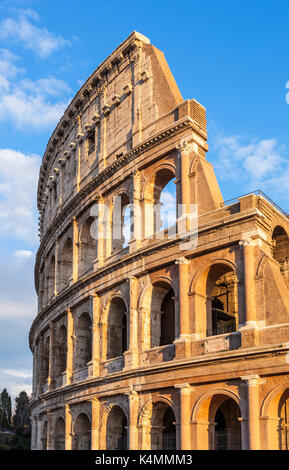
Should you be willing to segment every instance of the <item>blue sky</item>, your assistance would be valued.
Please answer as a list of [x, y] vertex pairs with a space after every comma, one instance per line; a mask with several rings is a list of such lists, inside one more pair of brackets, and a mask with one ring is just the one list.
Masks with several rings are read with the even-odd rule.
[[261, 189], [283, 208], [289, 211], [288, 191], [289, 187], [289, 140], [288, 135], [289, 113], [289, 66], [289, 3], [284, 0], [210, 0], [177, 2], [169, 0], [108, 2], [85, 0], [80, 3], [73, 0], [1, 0], [0, 5], [0, 301], [0, 391], [5, 385], [13, 396], [24, 388], [30, 392], [32, 359], [28, 346], [28, 331], [36, 312], [33, 278], [34, 257], [38, 246], [35, 202], [37, 179], [41, 157], [49, 137], [67, 104], [85, 80], [95, 69], [134, 29], [149, 37], [153, 44], [164, 52], [184, 99], [195, 98], [207, 108], [209, 147], [208, 160], [213, 162], [225, 201], [256, 189]]

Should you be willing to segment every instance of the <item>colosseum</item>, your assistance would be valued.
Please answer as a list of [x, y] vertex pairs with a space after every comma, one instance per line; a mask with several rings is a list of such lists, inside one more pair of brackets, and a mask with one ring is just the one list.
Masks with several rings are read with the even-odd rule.
[[206, 109], [194, 99], [184, 100], [162, 53], [143, 35], [133, 32], [93, 73], [72, 100], [49, 140], [39, 173], [38, 196], [40, 246], [36, 257], [35, 281], [39, 302], [38, 313], [32, 324], [29, 339], [33, 357], [33, 392], [30, 406], [32, 422], [32, 449], [109, 450], [289, 449], [289, 260], [289, 221], [286, 213], [259, 190], [224, 203], [212, 166], [206, 158], [207, 150]]

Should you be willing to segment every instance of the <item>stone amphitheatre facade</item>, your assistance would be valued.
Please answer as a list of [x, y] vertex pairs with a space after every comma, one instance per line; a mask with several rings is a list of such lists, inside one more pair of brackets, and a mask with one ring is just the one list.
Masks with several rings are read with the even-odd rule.
[[[134, 31], [91, 75], [71, 102], [48, 142], [39, 175], [38, 196], [40, 244], [36, 259], [35, 280], [40, 307], [30, 330], [30, 345], [34, 359], [33, 392], [31, 403], [32, 449], [287, 449], [289, 440], [288, 398], [289, 394], [289, 287], [288, 246], [289, 221], [285, 213], [260, 191], [224, 203], [212, 166], [206, 159], [207, 139], [205, 108], [195, 100], [183, 100], [163, 55], [146, 37]], [[153, 208], [163, 201], [162, 196], [171, 181], [176, 191], [176, 203], [182, 207], [183, 229], [171, 237], [169, 227], [162, 226]], [[115, 217], [115, 206], [123, 212], [128, 208], [133, 223], [128, 239], [124, 237], [125, 216]], [[188, 214], [195, 204], [198, 209], [198, 237]], [[120, 230], [121, 236], [113, 236]]]

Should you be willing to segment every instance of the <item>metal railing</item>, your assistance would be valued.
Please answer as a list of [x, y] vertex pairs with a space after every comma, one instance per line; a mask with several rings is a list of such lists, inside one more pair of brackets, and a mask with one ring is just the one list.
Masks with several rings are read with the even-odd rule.
[[256, 190], [251, 192], [235, 198], [225, 201], [224, 200], [224, 205], [228, 206], [239, 202], [239, 200], [243, 197], [249, 196], [250, 194], [254, 194], [254, 195], [263, 197], [268, 202], [278, 211], [283, 215], [286, 217], [287, 217], [287, 213], [270, 198], [261, 190]]

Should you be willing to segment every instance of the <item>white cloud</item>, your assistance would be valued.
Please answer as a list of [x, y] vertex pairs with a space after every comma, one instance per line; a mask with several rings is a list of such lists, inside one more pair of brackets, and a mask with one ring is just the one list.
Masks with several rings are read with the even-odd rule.
[[[0, 319], [30, 319], [32, 321], [36, 314], [37, 310], [36, 301], [26, 301], [22, 299], [18, 300], [8, 300], [2, 299], [2, 293], [0, 292], [1, 305], [0, 306]], [[32, 271], [28, 274], [32, 276], [34, 271], [30, 270]], [[22, 274], [25, 275], [25, 273]], [[16, 328], [16, 323], [15, 326]]]
[[7, 369], [8, 370], [4, 369], [3, 368], [2, 372], [7, 375], [14, 377], [23, 378], [31, 378], [32, 376], [32, 374], [30, 370], [14, 370], [16, 369], [11, 370]]
[[19, 258], [29, 258], [33, 256], [33, 252], [29, 250], [18, 250], [15, 252], [15, 256]]
[[282, 148], [276, 139], [272, 139], [256, 140], [252, 141], [248, 144], [244, 144], [242, 137], [238, 135], [228, 137], [218, 136], [213, 140], [212, 150], [215, 154], [215, 168], [222, 170], [221, 179], [229, 179], [251, 178], [257, 181], [261, 181], [265, 178], [271, 175], [272, 171], [278, 170], [284, 160], [281, 154]]
[[20, 152], [10, 149], [0, 149], [0, 237], [11, 237], [29, 241], [36, 241], [36, 199], [37, 181], [39, 172], [40, 158], [36, 155], [26, 155]]
[[63, 113], [69, 102], [68, 95], [71, 91], [67, 84], [63, 81], [54, 77], [46, 78], [42, 78], [33, 81], [28, 78], [21, 78], [25, 71], [16, 65], [18, 57], [6, 49], [0, 49], [0, 121], [5, 122], [10, 121], [19, 128], [45, 129], [51, 127], [57, 123]]
[[0, 390], [0, 393], [3, 388], [7, 388], [9, 394], [11, 394], [13, 399], [22, 391], [26, 391], [29, 397], [32, 392], [32, 384], [31, 386], [32, 379], [31, 372], [27, 370], [12, 370], [0, 369], [0, 383], [3, 384]]
[[33, 21], [40, 21], [37, 13], [32, 10], [21, 10], [16, 18], [5, 18], [0, 24], [0, 38], [8, 41], [8, 40], [22, 44], [25, 49], [31, 50], [44, 59], [60, 48], [70, 44], [70, 41], [67, 40], [50, 32], [46, 28], [42, 28], [34, 24]]
[[223, 181], [237, 187], [237, 191], [231, 196], [237, 196], [255, 190], [260, 189], [276, 202], [288, 210], [287, 192], [289, 189], [289, 161], [286, 148], [276, 138], [266, 139], [250, 139], [246, 142], [244, 137], [240, 135], [226, 136], [219, 134], [211, 139], [211, 147], [208, 159], [213, 163], [217, 178], [219, 182]]

